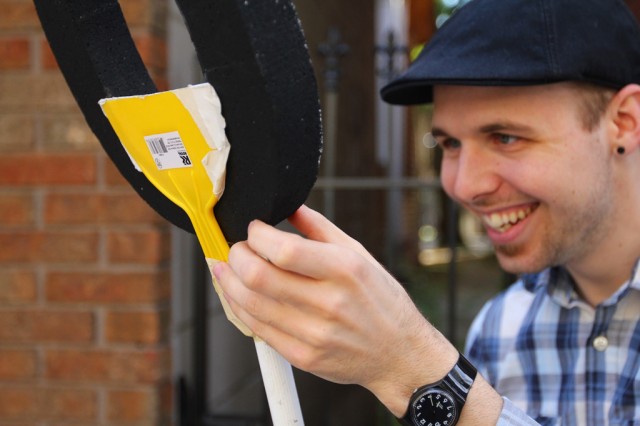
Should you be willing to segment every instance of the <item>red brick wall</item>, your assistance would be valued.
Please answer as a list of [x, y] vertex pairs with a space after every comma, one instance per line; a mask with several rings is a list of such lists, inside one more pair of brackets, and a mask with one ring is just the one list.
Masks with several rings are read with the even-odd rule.
[[[131, 190], [115, 169], [86, 125], [61, 76], [39, 26], [31, 0], [0, 0], [0, 424], [9, 426], [114, 425], [169, 425], [171, 408], [170, 358], [168, 335], [170, 286], [169, 275], [169, 236], [167, 224]], [[139, 49], [158, 85], [166, 88], [165, 0], [121, 0], [122, 6]]]

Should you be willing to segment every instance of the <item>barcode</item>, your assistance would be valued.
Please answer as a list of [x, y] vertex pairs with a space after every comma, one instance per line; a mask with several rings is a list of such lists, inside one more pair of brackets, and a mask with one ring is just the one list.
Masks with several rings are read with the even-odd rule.
[[162, 137], [146, 137], [145, 139], [149, 148], [154, 155], [156, 155], [162, 153], [167, 153], [168, 151]]

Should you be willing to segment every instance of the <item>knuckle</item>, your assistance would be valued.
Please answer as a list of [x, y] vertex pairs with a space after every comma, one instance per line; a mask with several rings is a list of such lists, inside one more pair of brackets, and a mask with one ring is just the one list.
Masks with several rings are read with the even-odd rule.
[[323, 310], [324, 310], [326, 319], [330, 321], [339, 321], [344, 316], [347, 309], [349, 305], [351, 298], [347, 295], [345, 291], [334, 291], [325, 298]]
[[319, 354], [325, 351], [329, 351], [335, 346], [335, 342], [336, 334], [332, 327], [328, 326], [321, 328], [317, 329], [310, 333], [309, 340], [311, 346], [318, 349], [316, 349], [314, 360], [320, 357]]
[[237, 242], [231, 246], [229, 252], [228, 256], [229, 260], [229, 263], [233, 265], [242, 261], [243, 258], [248, 249], [247, 242]]
[[242, 273], [242, 279], [247, 287], [254, 291], [258, 291], [262, 288], [263, 279], [265, 275], [265, 266], [260, 263], [262, 262], [250, 262], [244, 269]]
[[296, 235], [292, 235], [285, 239], [278, 245], [276, 252], [275, 250], [274, 258], [269, 260], [277, 265], [285, 268], [290, 265], [294, 264], [298, 254], [301, 249], [301, 242], [303, 241], [301, 237]]
[[259, 319], [261, 314], [261, 305], [260, 298], [255, 294], [251, 294], [246, 297], [244, 305], [245, 311], [254, 318]]
[[350, 287], [352, 291], [357, 290], [358, 286], [363, 285], [370, 279], [371, 269], [371, 265], [358, 254], [350, 251], [348, 251], [339, 257], [340, 261], [340, 265], [338, 266], [337, 270], [344, 285]]
[[318, 358], [315, 349], [309, 346], [300, 345], [293, 350], [292, 351], [290, 356], [292, 364], [305, 371], [314, 371], [318, 363]]
[[370, 263], [366, 261], [359, 255], [353, 254], [350, 264], [350, 272], [352, 276], [356, 279], [356, 282], [361, 282], [365, 281], [369, 278], [371, 269]]

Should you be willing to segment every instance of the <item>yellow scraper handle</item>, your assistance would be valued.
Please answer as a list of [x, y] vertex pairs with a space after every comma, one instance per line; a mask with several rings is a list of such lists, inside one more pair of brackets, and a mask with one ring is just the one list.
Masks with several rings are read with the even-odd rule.
[[[213, 214], [213, 208], [217, 200], [213, 192], [213, 185], [202, 161], [213, 149], [205, 139], [193, 118], [177, 96], [170, 91], [141, 97], [119, 98], [102, 101], [102, 108], [133, 161], [156, 188], [184, 210], [190, 219], [208, 262], [212, 259], [227, 261], [229, 248]], [[274, 426], [295, 425], [304, 426], [291, 365], [279, 354], [264, 342], [254, 338], [256, 348]], [[220, 297], [226, 315], [244, 334], [251, 335], [251, 331], [234, 315], [224, 297]], [[222, 296], [221, 291], [214, 279], [215, 290]]]
[[198, 126], [179, 98], [173, 92], [162, 92], [147, 96], [106, 99], [102, 104], [103, 110], [132, 160], [155, 187], [177, 205], [183, 209], [190, 219], [206, 257], [221, 260], [227, 260], [229, 247], [213, 215], [213, 208], [217, 200], [213, 192], [213, 185], [202, 162], [203, 158], [214, 149], [208, 144]]

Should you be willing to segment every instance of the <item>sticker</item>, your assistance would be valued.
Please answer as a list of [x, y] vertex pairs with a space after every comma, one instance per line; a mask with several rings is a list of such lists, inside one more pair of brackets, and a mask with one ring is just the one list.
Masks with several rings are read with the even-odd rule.
[[179, 168], [191, 167], [192, 163], [178, 132], [172, 132], [147, 136], [144, 137], [150, 152], [159, 170], [163, 170]]

